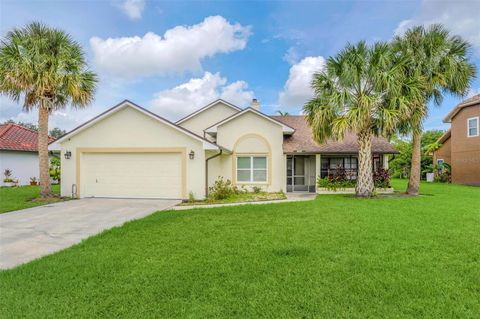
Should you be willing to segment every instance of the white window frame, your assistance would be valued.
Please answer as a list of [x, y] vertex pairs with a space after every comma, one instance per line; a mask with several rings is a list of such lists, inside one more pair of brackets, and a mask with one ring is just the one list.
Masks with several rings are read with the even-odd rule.
[[[467, 119], [467, 137], [478, 137], [480, 133], [480, 121], [478, 116], [476, 117], [472, 117]], [[477, 134], [475, 135], [470, 135], [470, 120], [476, 120], [476, 128]]]
[[[237, 184], [264, 184], [268, 183], [268, 176], [269, 172], [268, 165], [268, 155], [266, 154], [256, 154], [252, 155], [248, 154], [237, 154], [236, 159], [235, 175]], [[265, 162], [266, 164], [265, 169], [255, 169], [253, 166], [253, 158], [265, 158]], [[253, 178], [253, 172], [256, 170], [261, 170], [261, 171], [265, 170], [266, 172], [264, 181], [254, 181]], [[238, 168], [238, 158], [242, 158], [240, 157], [250, 158], [250, 168], [246, 169], [247, 168]], [[249, 171], [250, 173], [250, 177], [249, 181], [239, 181], [238, 178], [238, 173], [239, 169], [241, 171]]]

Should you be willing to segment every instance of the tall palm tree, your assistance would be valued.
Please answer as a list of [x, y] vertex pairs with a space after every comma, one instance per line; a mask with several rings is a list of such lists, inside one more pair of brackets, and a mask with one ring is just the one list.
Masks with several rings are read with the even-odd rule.
[[325, 69], [314, 74], [312, 84], [315, 94], [314, 98], [305, 104], [304, 110], [316, 141], [322, 144], [328, 137], [341, 140], [347, 132], [354, 132], [357, 136], [359, 147], [359, 170], [357, 179], [356, 196], [369, 197], [373, 195], [374, 189], [372, 166], [372, 137], [376, 135], [387, 135], [393, 132], [405, 111], [409, 95], [419, 94], [417, 82], [405, 78], [401, 66], [403, 62], [396, 59], [388, 43], [377, 43], [371, 46], [363, 42], [353, 45], [349, 44], [337, 56], [328, 58]]
[[63, 109], [69, 104], [74, 108], [82, 108], [87, 106], [93, 99], [97, 81], [96, 74], [87, 70], [87, 66], [82, 48], [67, 34], [61, 30], [50, 28], [38, 22], [34, 22], [22, 28], [16, 28], [9, 32], [0, 44], [0, 93], [4, 94], [17, 101], [23, 98], [23, 107], [25, 111], [38, 110], [38, 146], [41, 193], [43, 197], [52, 196], [49, 173], [48, 144], [48, 120], [51, 113], [56, 110]]
[[435, 105], [440, 105], [443, 99], [443, 94], [448, 93], [459, 96], [463, 96], [469, 88], [470, 83], [475, 76], [475, 66], [468, 59], [470, 44], [457, 36], [452, 36], [442, 25], [433, 25], [427, 28], [420, 26], [414, 27], [406, 31], [404, 35], [395, 37], [393, 41], [393, 48], [398, 56], [409, 61], [404, 71], [407, 76], [420, 75], [423, 94], [417, 99], [411, 101], [407, 119], [400, 127], [400, 133], [412, 133], [412, 142], [413, 146], [410, 177], [407, 189], [407, 194], [417, 195], [419, 191], [420, 173], [422, 123], [428, 114], [428, 105], [432, 100]]

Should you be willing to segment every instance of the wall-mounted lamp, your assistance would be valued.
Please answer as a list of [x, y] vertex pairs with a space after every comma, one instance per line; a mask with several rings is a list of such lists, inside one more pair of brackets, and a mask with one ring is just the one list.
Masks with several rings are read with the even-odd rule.
[[192, 161], [193, 160], [195, 156], [195, 153], [192, 149], [189, 153], [189, 157]]
[[64, 154], [65, 159], [67, 159], [67, 160], [71, 158], [71, 151], [66, 151]]

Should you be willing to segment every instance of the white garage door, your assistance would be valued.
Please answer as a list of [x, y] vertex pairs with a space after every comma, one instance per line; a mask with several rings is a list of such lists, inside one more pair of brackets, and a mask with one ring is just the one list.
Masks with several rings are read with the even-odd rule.
[[82, 177], [84, 181], [83, 185], [84, 189], [83, 193], [85, 197], [113, 197], [136, 198], [182, 198], [182, 162], [180, 153], [84, 153], [81, 168]]

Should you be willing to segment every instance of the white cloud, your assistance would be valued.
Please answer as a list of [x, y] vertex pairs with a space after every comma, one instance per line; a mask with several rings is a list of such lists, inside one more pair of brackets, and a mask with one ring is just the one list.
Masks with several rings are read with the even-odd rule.
[[140, 19], [144, 10], [145, 6], [145, 1], [143, 0], [123, 0], [122, 2], [118, 3], [117, 4], [117, 5], [131, 20]]
[[311, 57], [306, 57], [299, 62], [291, 66], [288, 79], [284, 86], [284, 90], [279, 95], [279, 103], [281, 107], [300, 107], [310, 99], [313, 97], [313, 91], [311, 88], [311, 83], [313, 74], [322, 70], [325, 66], [326, 60], [321, 56], [314, 57], [310, 56]]
[[189, 71], [197, 71], [202, 69], [201, 63], [202, 59], [213, 56], [219, 53], [226, 53], [244, 49], [250, 34], [250, 27], [241, 25], [237, 23], [231, 24], [224, 18], [220, 16], [211, 16], [204, 19], [201, 23], [190, 26], [177, 26], [166, 31], [163, 36], [150, 32], [146, 33], [143, 37], [136, 36], [132, 37], [113, 38], [103, 39], [93, 36], [90, 41], [94, 56], [94, 62], [100, 69], [118, 77], [125, 77], [146, 76]]
[[299, 54], [296, 48], [294, 47], [290, 47], [287, 51], [283, 57], [283, 59], [292, 65], [298, 62], [299, 58]]
[[395, 34], [401, 34], [411, 27], [417, 25], [430, 25], [436, 23], [441, 23], [454, 34], [462, 36], [466, 40], [470, 42], [475, 49], [476, 53], [480, 55], [480, 1], [433, 1], [423, 0], [422, 3], [420, 13], [416, 16], [410, 19], [402, 21], [395, 30]]
[[225, 100], [241, 107], [246, 106], [254, 96], [253, 92], [248, 90], [248, 86], [246, 82], [242, 81], [238, 81], [228, 84], [226, 78], [217, 73], [213, 74], [209, 72], [205, 72], [203, 78], [193, 78], [188, 81], [173, 88], [161, 91], [155, 94], [154, 98], [150, 103], [152, 110], [158, 114], [172, 120], [176, 120], [217, 99], [221, 98]]

